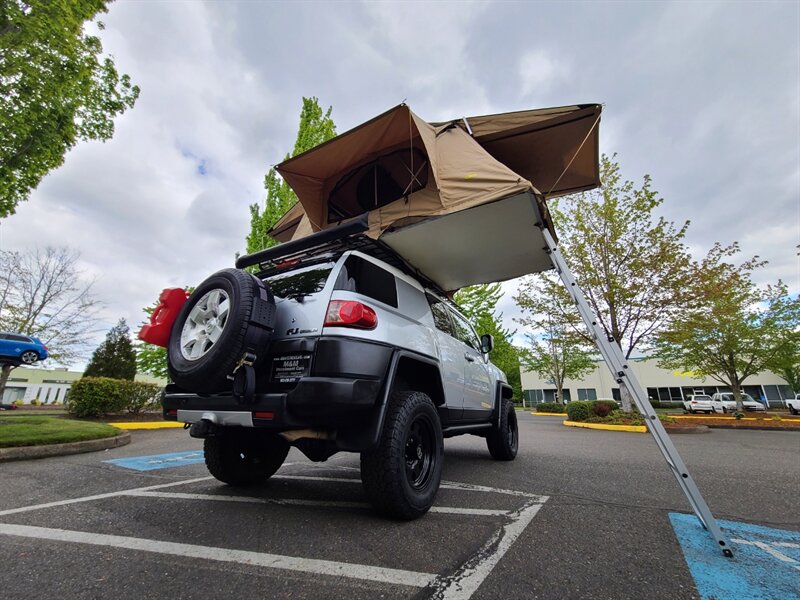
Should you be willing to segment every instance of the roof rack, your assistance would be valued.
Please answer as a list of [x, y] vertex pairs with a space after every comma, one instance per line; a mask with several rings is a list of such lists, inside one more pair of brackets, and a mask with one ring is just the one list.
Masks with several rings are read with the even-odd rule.
[[357, 250], [380, 260], [415, 278], [425, 286], [445, 297], [446, 293], [436, 284], [383, 242], [372, 239], [364, 234], [368, 229], [366, 214], [360, 218], [316, 233], [297, 240], [288, 241], [237, 259], [235, 266], [240, 269], [257, 266], [259, 270], [256, 275], [262, 279], [284, 270], [286, 264], [296, 261], [304, 266], [320, 262], [332, 254], [340, 254], [349, 250]]

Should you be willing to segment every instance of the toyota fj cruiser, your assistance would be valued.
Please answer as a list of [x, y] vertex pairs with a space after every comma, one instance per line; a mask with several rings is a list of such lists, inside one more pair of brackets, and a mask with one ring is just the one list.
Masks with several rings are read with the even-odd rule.
[[430, 509], [440, 484], [444, 438], [466, 433], [485, 437], [490, 455], [497, 460], [514, 460], [518, 446], [518, 431], [511, 390], [503, 373], [487, 360], [494, 343], [490, 335], [478, 336], [469, 322], [441, 290], [380, 244], [343, 245], [339, 240], [291, 253], [292, 243], [261, 251], [249, 263], [259, 270], [225, 269], [204, 280], [187, 299], [181, 290], [171, 290], [183, 306], [168, 306], [169, 290], [162, 294], [162, 303], [139, 337], [152, 339], [159, 326], [168, 349], [169, 370], [174, 383], [165, 388], [164, 418], [188, 424], [191, 436], [203, 438], [206, 464], [213, 477], [235, 486], [261, 483], [276, 472], [293, 445], [314, 461], [323, 461], [342, 450], [361, 454], [361, 479], [370, 502], [378, 511], [393, 518], [414, 519]]

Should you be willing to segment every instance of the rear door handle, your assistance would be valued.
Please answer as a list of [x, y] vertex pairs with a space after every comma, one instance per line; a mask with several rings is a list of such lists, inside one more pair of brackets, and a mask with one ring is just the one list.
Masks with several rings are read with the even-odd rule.
[[469, 353], [465, 353], [464, 358], [469, 362], [474, 362], [475, 360], [475, 358]]

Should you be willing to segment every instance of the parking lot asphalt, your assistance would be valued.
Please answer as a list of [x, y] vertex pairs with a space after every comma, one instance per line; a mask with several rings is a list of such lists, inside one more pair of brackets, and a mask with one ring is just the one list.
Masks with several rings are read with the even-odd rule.
[[[360, 485], [357, 455], [341, 454], [324, 463], [312, 463], [293, 449], [281, 471], [267, 483], [253, 488], [230, 488], [209, 477], [204, 465], [191, 462], [203, 445], [181, 430], [133, 431], [131, 445], [103, 452], [0, 465], [0, 589], [4, 598], [343, 598], [702, 598], [670, 520], [670, 513], [689, 513], [690, 508], [649, 435], [563, 428], [560, 419], [534, 418], [519, 412], [521, 444], [517, 460], [507, 463], [491, 461], [483, 439], [467, 436], [446, 440], [443, 483], [433, 512], [412, 523], [388, 521], [371, 512]], [[672, 438], [716, 517], [800, 532], [796, 498], [800, 497], [800, 435], [794, 432], [716, 430], [707, 435]], [[132, 470], [106, 460], [185, 452], [187, 462], [150, 471]], [[708, 536], [708, 555], [719, 553]], [[769, 598], [769, 577], [762, 584]]]

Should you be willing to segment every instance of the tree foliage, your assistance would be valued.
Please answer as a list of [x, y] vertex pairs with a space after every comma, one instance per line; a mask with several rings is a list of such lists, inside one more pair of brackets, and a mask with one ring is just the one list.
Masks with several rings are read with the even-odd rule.
[[[619, 345], [626, 357], [630, 357], [633, 351], [647, 349], [655, 334], [668, 323], [686, 301], [686, 288], [689, 276], [690, 256], [683, 240], [689, 225], [688, 221], [679, 227], [663, 218], [656, 218], [654, 212], [663, 202], [651, 185], [651, 178], [646, 174], [639, 188], [631, 181], [623, 181], [618, 162], [603, 154], [600, 167], [602, 188], [568, 197], [552, 204], [551, 209], [559, 236], [559, 247], [605, 333]], [[554, 278], [541, 279], [548, 299], [557, 299], [551, 307], [542, 306], [542, 313], [552, 312], [558, 322], [578, 322], [567, 314], [576, 310], [563, 286]], [[624, 385], [621, 390], [624, 409], [631, 410], [631, 399]], [[576, 329], [591, 342], [585, 327], [576, 324]], [[533, 305], [537, 300], [529, 294], [528, 298]]]
[[81, 140], [109, 140], [114, 134], [113, 118], [133, 106], [140, 90], [132, 83], [128, 75], [118, 73], [111, 57], [102, 57], [102, 47], [99, 37], [85, 33], [84, 25], [106, 9], [107, 0], [4, 0], [0, 5], [0, 218], [14, 213], [18, 203], [26, 200], [47, 173], [63, 163], [65, 154]]
[[[252, 253], [262, 249], [276, 245], [278, 241], [266, 234], [272, 227], [297, 201], [297, 197], [286, 182], [278, 174], [275, 168], [271, 168], [266, 175], [264, 183], [266, 191], [266, 196], [263, 208], [258, 204], [250, 205], [251, 221], [251, 230], [247, 237], [247, 253]], [[323, 112], [316, 97], [306, 98], [304, 96], [296, 142], [291, 154], [287, 154], [284, 160], [298, 155], [336, 136], [335, 125], [331, 117], [332, 107]]]
[[84, 377], [101, 377], [125, 380], [133, 380], [136, 374], [136, 357], [130, 337], [129, 329], [123, 317], [108, 333], [104, 341], [94, 352], [84, 373]]
[[584, 336], [580, 332], [579, 317], [575, 311], [566, 306], [561, 306], [554, 311], [559, 302], [564, 302], [565, 298], [555, 291], [558, 284], [551, 275], [535, 278], [530, 278], [522, 283], [515, 299], [523, 315], [516, 321], [535, 333], [527, 335], [529, 346], [521, 351], [521, 362], [527, 370], [535, 372], [555, 385], [559, 404], [563, 403], [565, 380], [570, 379], [578, 379], [593, 370], [596, 366], [592, 353]]
[[504, 328], [502, 324], [502, 314], [495, 314], [496, 306], [502, 296], [502, 290], [499, 283], [466, 287], [456, 293], [454, 299], [459, 306], [462, 312], [472, 323], [479, 335], [490, 334], [494, 340], [494, 347], [489, 356], [490, 360], [505, 374], [509, 384], [513, 390], [514, 398], [522, 398], [521, 380], [519, 366], [519, 351], [511, 342], [514, 332]]
[[791, 298], [783, 282], [763, 287], [756, 286], [752, 280], [753, 272], [765, 264], [756, 257], [736, 265], [726, 260], [740, 251], [737, 243], [726, 247], [716, 244], [702, 261], [694, 266], [689, 290], [692, 302], [660, 332], [657, 338], [656, 351], [661, 366], [693, 371], [702, 377], [709, 377], [731, 388], [739, 410], [743, 410], [741, 386], [747, 378], [793, 357], [796, 362], [800, 345], [800, 298]]
[[[80, 255], [70, 249], [49, 247], [43, 250], [33, 250], [25, 253], [0, 251], [0, 330], [38, 337], [48, 347], [49, 359], [62, 364], [67, 364], [84, 355], [89, 340], [95, 332], [96, 316], [101, 304], [92, 295], [93, 281], [84, 280], [78, 266]], [[3, 392], [13, 365], [4, 364], [0, 373], [0, 397]]]

